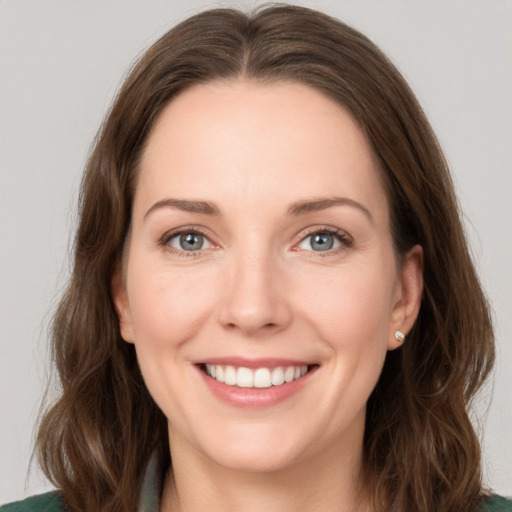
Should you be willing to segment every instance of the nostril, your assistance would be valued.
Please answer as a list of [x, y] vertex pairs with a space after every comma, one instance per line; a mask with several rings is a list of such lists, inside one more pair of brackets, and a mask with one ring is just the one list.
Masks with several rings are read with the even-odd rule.
[[231, 330], [240, 330], [238, 329], [249, 331], [255, 331], [259, 330], [270, 331], [278, 328], [280, 326], [276, 323], [271, 322], [261, 325], [249, 325], [249, 323], [242, 323], [238, 324], [233, 322], [225, 323], [225, 328]]

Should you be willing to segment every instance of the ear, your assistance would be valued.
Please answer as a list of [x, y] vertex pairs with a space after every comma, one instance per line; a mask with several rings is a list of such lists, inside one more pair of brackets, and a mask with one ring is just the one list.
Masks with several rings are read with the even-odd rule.
[[116, 267], [111, 282], [111, 290], [112, 296], [119, 321], [121, 335], [124, 340], [130, 343], [134, 342], [132, 317], [125, 282], [123, 278], [122, 265], [118, 264]]
[[395, 338], [395, 332], [398, 330], [407, 335], [414, 325], [420, 309], [423, 290], [423, 250], [421, 246], [416, 245], [405, 254], [399, 273], [395, 301], [391, 316], [390, 331], [388, 338], [388, 350], [392, 350], [398, 348], [403, 343]]

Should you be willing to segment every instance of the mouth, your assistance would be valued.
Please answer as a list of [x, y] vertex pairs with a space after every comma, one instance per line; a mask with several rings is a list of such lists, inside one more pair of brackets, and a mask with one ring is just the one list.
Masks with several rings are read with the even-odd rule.
[[225, 385], [240, 388], [251, 388], [262, 389], [282, 386], [300, 380], [319, 367], [315, 364], [286, 365], [271, 367], [262, 367], [252, 368], [241, 366], [202, 363], [199, 366], [202, 372], [212, 379]]

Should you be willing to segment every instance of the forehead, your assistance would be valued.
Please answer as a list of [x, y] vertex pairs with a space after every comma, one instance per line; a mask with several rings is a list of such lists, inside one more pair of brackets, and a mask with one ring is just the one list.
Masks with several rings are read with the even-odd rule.
[[205, 196], [210, 200], [244, 204], [267, 199], [286, 203], [310, 196], [347, 195], [363, 203], [372, 203], [387, 209], [385, 194], [380, 182], [377, 162], [361, 129], [345, 108], [311, 87], [296, 82], [258, 83], [241, 80], [196, 85], [184, 91], [164, 108], [150, 134], [141, 162], [139, 182], [136, 195], [136, 203], [158, 200], [158, 196], [166, 194], [173, 197], [198, 198]]

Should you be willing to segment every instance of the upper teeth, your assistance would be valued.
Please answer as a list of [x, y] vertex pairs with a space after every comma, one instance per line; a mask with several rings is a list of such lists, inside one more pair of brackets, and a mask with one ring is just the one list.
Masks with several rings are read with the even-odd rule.
[[305, 375], [308, 369], [308, 365], [299, 366], [277, 367], [272, 369], [264, 368], [251, 369], [244, 367], [237, 367], [226, 365], [218, 365], [206, 364], [206, 373], [210, 376], [218, 381], [231, 386], [235, 386], [247, 388], [267, 388], [273, 385], [276, 386], [291, 382]]

